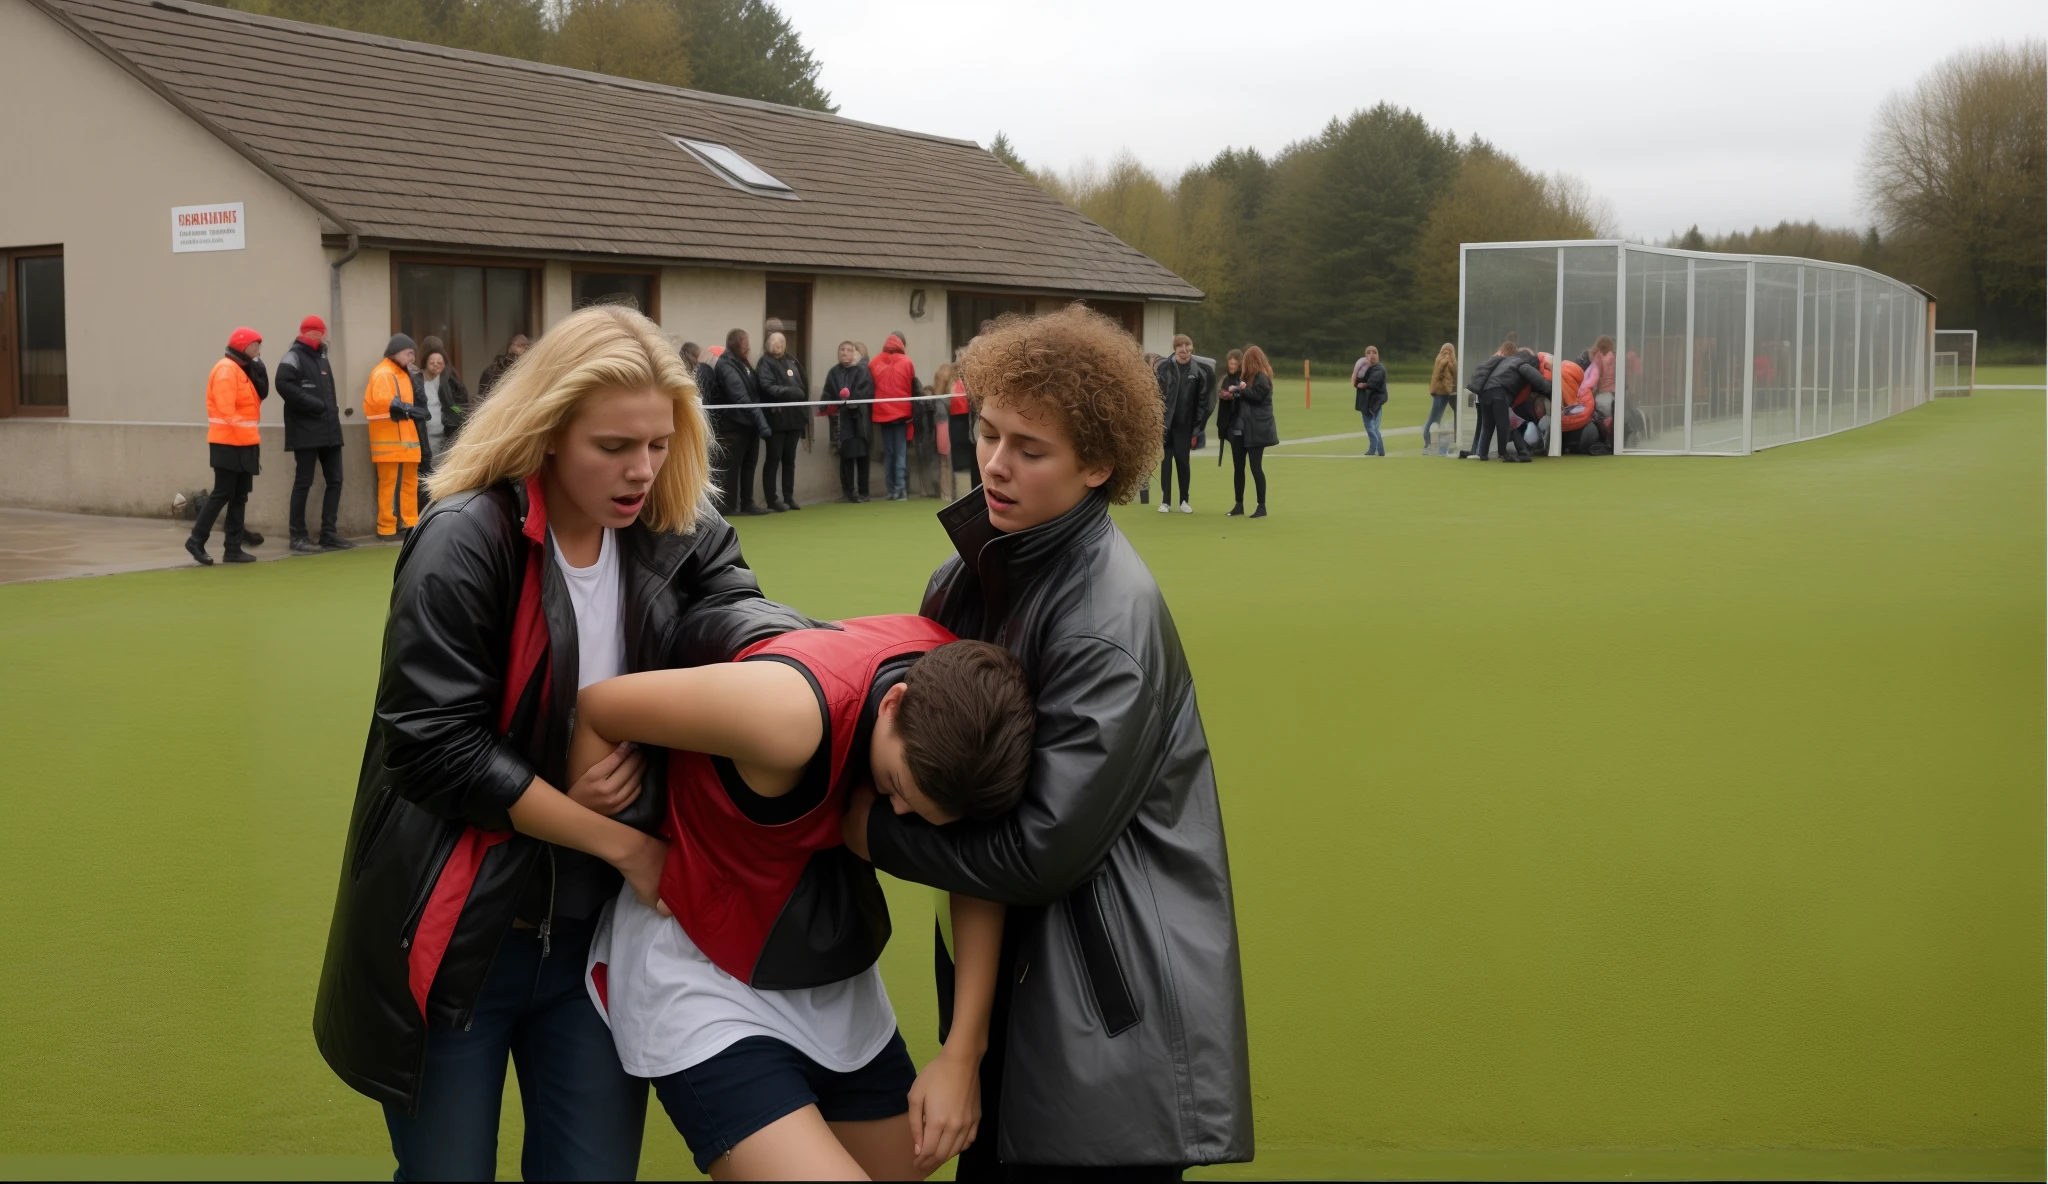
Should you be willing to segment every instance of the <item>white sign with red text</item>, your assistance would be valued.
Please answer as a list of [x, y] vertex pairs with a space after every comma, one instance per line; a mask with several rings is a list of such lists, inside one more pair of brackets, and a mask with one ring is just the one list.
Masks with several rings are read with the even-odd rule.
[[172, 211], [173, 253], [233, 250], [244, 249], [246, 245], [244, 202], [174, 207]]

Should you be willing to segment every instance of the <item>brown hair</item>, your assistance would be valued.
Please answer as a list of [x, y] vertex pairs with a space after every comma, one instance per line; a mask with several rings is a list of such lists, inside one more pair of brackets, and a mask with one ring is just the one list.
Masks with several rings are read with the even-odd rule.
[[725, 340], [725, 351], [744, 359], [748, 351], [746, 347], [750, 344], [749, 337], [745, 330], [736, 328], [729, 331]]
[[1615, 352], [1615, 343], [1613, 337], [1606, 335], [1602, 335], [1594, 343], [1590, 352], [1595, 355]]
[[959, 368], [954, 362], [947, 362], [941, 364], [934, 373], [931, 384], [932, 393], [941, 394], [950, 392], [952, 383], [959, 375]]
[[1515, 333], [1510, 333], [1496, 352], [1496, 356], [1503, 356], [1515, 353], [1517, 349], [1517, 342]]
[[1249, 381], [1262, 374], [1271, 377], [1274, 373], [1270, 363], [1262, 348], [1256, 345], [1250, 345], [1244, 349], [1241, 376]]
[[1188, 336], [1184, 334], [1175, 334], [1170, 342], [1173, 349], [1185, 344], [1192, 348], [1193, 344], [1192, 339]]
[[1112, 474], [1105, 487], [1112, 504], [1129, 503], [1159, 460], [1163, 435], [1163, 406], [1157, 381], [1135, 342], [1118, 323], [1077, 304], [1037, 318], [1008, 313], [972, 343], [961, 363], [961, 372], [977, 412], [985, 400], [995, 399], [1050, 418], [1066, 429], [1083, 467], [1107, 466]]
[[1232, 349], [1227, 354], [1225, 360], [1227, 366], [1230, 362], [1235, 362], [1239, 363], [1238, 373], [1242, 374], [1242, 362], [1244, 355], [1243, 351], [1238, 349]]
[[1010, 811], [1024, 792], [1035, 736], [1035, 706], [1023, 667], [1007, 649], [980, 641], [958, 641], [936, 647], [909, 667], [897, 716], [905, 758], [919, 790], [938, 807], [967, 819], [985, 819]]

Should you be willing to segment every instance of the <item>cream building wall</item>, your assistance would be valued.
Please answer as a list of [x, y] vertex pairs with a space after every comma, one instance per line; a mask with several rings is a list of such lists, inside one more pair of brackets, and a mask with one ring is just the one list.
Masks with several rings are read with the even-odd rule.
[[[174, 493], [210, 487], [204, 397], [206, 376], [235, 326], [247, 324], [263, 335], [266, 362], [282, 357], [305, 313], [329, 314], [328, 274], [317, 213], [106, 58], [25, 2], [0, 4], [0, 109], [8, 113], [5, 169], [0, 167], [0, 247], [63, 246], [69, 416], [0, 418], [0, 504], [145, 516], [168, 516]], [[244, 250], [178, 254], [171, 251], [172, 206], [235, 201], [246, 203], [247, 246]], [[260, 529], [283, 526], [291, 460], [282, 450], [281, 403], [273, 396], [262, 406], [264, 473], [258, 478], [250, 516]]]

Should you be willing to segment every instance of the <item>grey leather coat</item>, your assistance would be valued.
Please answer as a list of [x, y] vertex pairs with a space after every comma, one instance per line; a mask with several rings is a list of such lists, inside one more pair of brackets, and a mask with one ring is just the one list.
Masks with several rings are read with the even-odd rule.
[[1007, 1163], [1067, 1165], [1187, 1165], [1250, 1161], [1254, 1151], [1249, 1056], [1232, 888], [1216, 787], [1190, 672], [1171, 616], [1150, 570], [1112, 522], [1100, 491], [1053, 523], [1005, 535], [992, 527], [979, 490], [939, 514], [958, 550], [933, 576], [922, 611], [962, 636], [1002, 644], [1018, 656], [1037, 691], [1038, 725], [1031, 781], [1017, 810], [996, 820], [939, 827], [880, 808], [869, 814], [868, 839], [874, 864], [894, 876], [1012, 905], [1005, 931], [1006, 1046], [1000, 1082], [998, 1155]]

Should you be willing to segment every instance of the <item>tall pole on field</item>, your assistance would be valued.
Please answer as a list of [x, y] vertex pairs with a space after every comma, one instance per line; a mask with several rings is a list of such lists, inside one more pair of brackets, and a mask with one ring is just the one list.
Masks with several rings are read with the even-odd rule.
[[1310, 367], [1310, 361], [1304, 358], [1304, 380], [1305, 400], [1304, 404], [1305, 410], [1312, 409], [1312, 385]]

